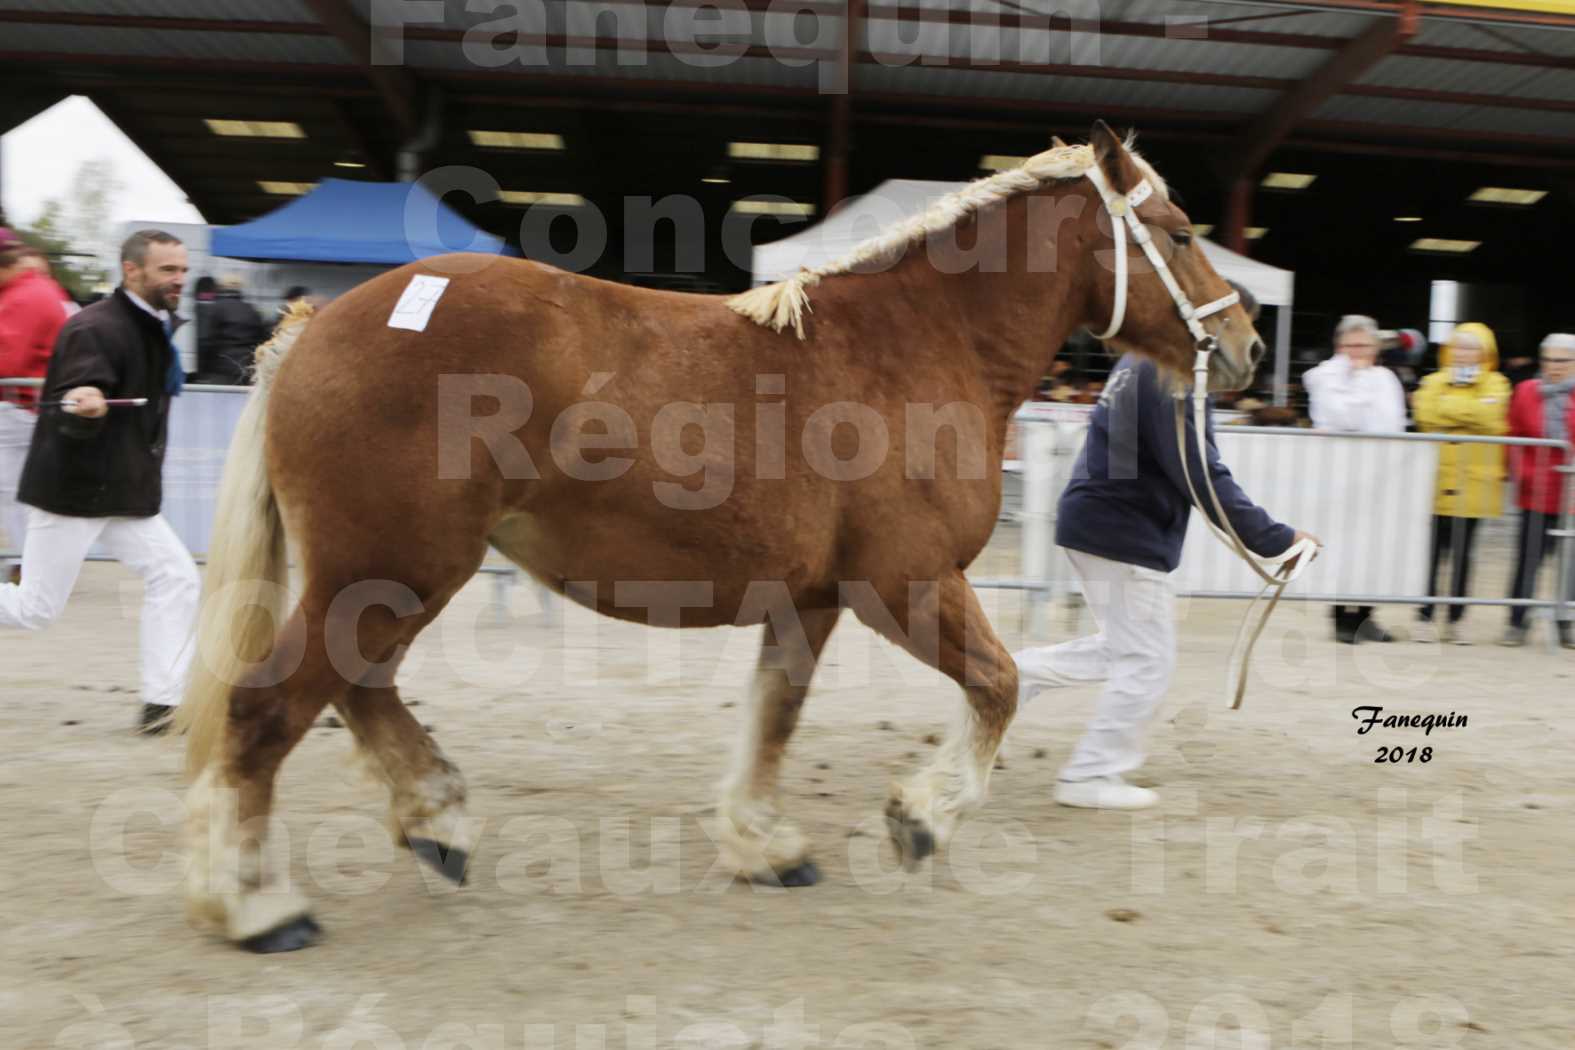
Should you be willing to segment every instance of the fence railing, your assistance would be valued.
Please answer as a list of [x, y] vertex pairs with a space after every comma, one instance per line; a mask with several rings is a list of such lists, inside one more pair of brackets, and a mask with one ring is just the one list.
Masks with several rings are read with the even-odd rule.
[[[1356, 434], [1300, 429], [1221, 425], [1216, 432], [1223, 459], [1246, 491], [1278, 519], [1318, 535], [1327, 544], [1323, 556], [1283, 596], [1288, 600], [1375, 605], [1384, 604], [1521, 606], [1569, 619], [1575, 614], [1575, 454], [1568, 443], [1542, 439], [1406, 433]], [[1505, 449], [1524, 449], [1533, 463], [1562, 451], [1562, 500], [1557, 521], [1539, 522], [1531, 541], [1553, 544], [1556, 582], [1545, 597], [1433, 593], [1434, 546], [1460, 556], [1472, 549], [1477, 520], [1501, 530], [1515, 512], [1511, 477], [1497, 495], [1506, 513], [1485, 517], [1449, 516], [1448, 536], [1439, 535], [1434, 512], [1439, 450], [1448, 446], [1494, 446], [1501, 460]], [[1043, 630], [1049, 602], [1072, 589], [1070, 569], [1054, 542], [1056, 504], [1071, 477], [1090, 417], [1089, 410], [1046, 413], [1041, 405], [1018, 413], [1013, 465], [1022, 477], [1020, 560], [1017, 578], [975, 579], [975, 586], [1029, 592], [1030, 629]], [[165, 464], [165, 515], [199, 562], [207, 550], [217, 490], [230, 440], [250, 387], [188, 385], [172, 412]], [[1195, 513], [1177, 581], [1180, 594], [1202, 598], [1250, 598], [1258, 592], [1255, 577], [1208, 534]], [[481, 571], [498, 574], [498, 601], [520, 574], [511, 564], [488, 564]], [[0, 379], [0, 387], [39, 387], [40, 379]], [[1476, 481], [1478, 490], [1501, 483]]]
[[[1327, 544], [1323, 556], [1284, 594], [1287, 600], [1369, 605], [1410, 604], [1421, 606], [1521, 606], [1563, 619], [1575, 618], [1575, 454], [1568, 443], [1546, 439], [1415, 433], [1359, 434], [1305, 429], [1228, 425], [1216, 427], [1222, 458], [1247, 493], [1278, 519], [1318, 535]], [[1054, 542], [1057, 502], [1070, 481], [1086, 433], [1088, 413], [1067, 412], [1050, 419], [1028, 412], [1018, 414], [1017, 455], [1023, 480], [1020, 580], [982, 580], [977, 583], [1033, 591], [1030, 626], [1042, 631], [1049, 602], [1070, 592], [1074, 578]], [[1536, 597], [1531, 586], [1504, 588], [1497, 579], [1450, 586], [1456, 561], [1481, 562], [1470, 556], [1483, 522], [1500, 547], [1508, 523], [1529, 539], [1533, 571], [1543, 560], [1540, 542], [1553, 545], [1555, 582], [1545, 597]], [[1250, 598], [1258, 592], [1257, 579], [1208, 533], [1195, 512], [1177, 581], [1180, 594], [1200, 598]], [[1505, 454], [1513, 448], [1522, 468], [1539, 467], [1562, 482], [1562, 499], [1556, 514], [1535, 516], [1528, 527], [1516, 505], [1516, 479]], [[1467, 463], [1458, 496], [1442, 499], [1452, 514], [1435, 515], [1440, 451], [1452, 445], [1460, 450], [1490, 445], [1494, 451], [1454, 454]], [[1444, 586], [1434, 586], [1439, 546], [1452, 562]], [[1510, 585], [1520, 574], [1518, 535], [1510, 556]], [[1502, 466], [1504, 480], [1492, 479]]]

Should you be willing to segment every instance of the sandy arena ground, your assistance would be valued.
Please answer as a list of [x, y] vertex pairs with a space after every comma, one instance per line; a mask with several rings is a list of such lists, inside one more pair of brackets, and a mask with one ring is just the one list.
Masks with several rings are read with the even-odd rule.
[[[251, 957], [185, 925], [179, 898], [180, 759], [175, 745], [134, 738], [137, 582], [117, 566], [90, 566], [64, 621], [44, 636], [0, 635], [0, 788], [8, 847], [0, 864], [0, 1048], [29, 1048], [506, 1048], [806, 1047], [1287, 1048], [1467, 1047], [1567, 1050], [1575, 1039], [1575, 882], [1575, 772], [1568, 760], [1575, 653], [1495, 647], [1502, 610], [1472, 612], [1473, 647], [1333, 645], [1323, 607], [1284, 608], [1264, 638], [1245, 710], [1225, 711], [1222, 664], [1243, 605], [1218, 601], [1183, 605], [1181, 666], [1138, 780], [1163, 792], [1162, 807], [1140, 816], [1067, 810], [1048, 801], [1055, 772], [1091, 711], [1092, 689], [1040, 697], [1018, 715], [987, 807], [942, 858], [910, 876], [896, 870], [878, 818], [889, 782], [916, 768], [961, 701], [956, 689], [846, 618], [834, 639], [784, 769], [783, 804], [815, 842], [824, 884], [787, 892], [732, 884], [715, 871], [710, 806], [731, 749], [757, 632], [656, 632], [571, 611], [564, 625], [495, 622], [488, 581], [476, 581], [423, 639], [404, 678], [406, 695], [468, 777], [480, 838], [469, 887], [455, 891], [387, 843], [381, 792], [358, 775], [344, 729], [316, 728], [284, 767], [278, 809], [294, 875], [327, 931], [323, 943], [297, 955]], [[1355, 705], [1468, 716], [1466, 728], [1356, 732]], [[1069, 617], [1058, 610], [1047, 637], [1023, 639], [1020, 595], [994, 591], [986, 600], [1009, 647], [1070, 637]], [[975, 576], [1013, 575], [1015, 532], [1004, 528]], [[1379, 746], [1433, 747], [1430, 763], [1374, 764]], [[522, 587], [515, 614], [535, 609]]]

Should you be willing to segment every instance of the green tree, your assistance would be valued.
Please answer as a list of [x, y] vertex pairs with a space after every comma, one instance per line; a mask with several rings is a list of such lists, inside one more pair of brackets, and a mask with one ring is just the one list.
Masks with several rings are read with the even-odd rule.
[[49, 260], [56, 279], [75, 299], [82, 300], [106, 283], [114, 283], [114, 276], [103, 260], [111, 258], [114, 249], [110, 218], [115, 198], [124, 186], [110, 161], [104, 158], [95, 158], [80, 165], [65, 198], [49, 198], [32, 226], [17, 230], [22, 239], [42, 251]]

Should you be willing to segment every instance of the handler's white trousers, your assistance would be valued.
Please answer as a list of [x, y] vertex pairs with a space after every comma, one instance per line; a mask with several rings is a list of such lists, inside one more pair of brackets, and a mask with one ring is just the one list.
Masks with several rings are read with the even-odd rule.
[[1095, 634], [1051, 646], [1024, 650], [1014, 655], [1020, 676], [1019, 699], [1025, 702], [1044, 689], [1104, 682], [1093, 718], [1058, 778], [1069, 781], [1123, 774], [1137, 768], [1144, 761], [1143, 732], [1168, 691], [1176, 660], [1174, 586], [1168, 574], [1068, 549], [1068, 555], [1098, 629]]
[[142, 699], [147, 703], [175, 706], [180, 702], [195, 646], [195, 626], [200, 594], [200, 576], [191, 555], [162, 516], [143, 518], [90, 518], [63, 516], [29, 507], [21, 585], [0, 584], [0, 626], [40, 630], [61, 616], [91, 546], [101, 542], [108, 553], [143, 578], [145, 589], [140, 638]]
[[[17, 489], [26, 459], [36, 420], [35, 415], [0, 400], [0, 527], [6, 534], [6, 543], [0, 543], [0, 551], [9, 548], [19, 553], [22, 549], [27, 528], [27, 507], [16, 502]], [[0, 570], [7, 568], [8, 559], [0, 558]]]

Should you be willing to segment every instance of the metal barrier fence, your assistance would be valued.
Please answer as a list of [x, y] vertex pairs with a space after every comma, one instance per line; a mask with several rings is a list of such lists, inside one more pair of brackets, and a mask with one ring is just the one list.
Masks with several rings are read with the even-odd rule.
[[[163, 476], [164, 499], [162, 513], [199, 563], [204, 563], [210, 539], [218, 488], [230, 442], [251, 387], [192, 384], [186, 386], [171, 408]], [[494, 576], [494, 602], [501, 608], [507, 603], [506, 587], [518, 581], [521, 574], [513, 564], [484, 564], [479, 571]], [[0, 388], [41, 388], [43, 380], [0, 378]], [[89, 561], [113, 560], [97, 548], [89, 554]], [[19, 552], [0, 550], [0, 559], [19, 557]], [[19, 539], [11, 536], [11, 546], [20, 547]]]
[[[1575, 617], [1575, 461], [1568, 444], [1547, 440], [1420, 434], [1354, 434], [1298, 429], [1224, 425], [1216, 431], [1222, 457], [1247, 492], [1277, 518], [1318, 535], [1327, 544], [1323, 557], [1283, 596], [1288, 600], [1375, 605], [1381, 604], [1521, 606], [1563, 619]], [[1526, 448], [1534, 458], [1565, 451], [1561, 519], [1545, 532], [1556, 548], [1555, 585], [1548, 597], [1476, 597], [1431, 594], [1434, 484], [1441, 447], [1452, 444]], [[1071, 570], [1053, 541], [1056, 503], [1070, 480], [1092, 410], [1086, 407], [1037, 405], [1017, 414], [1016, 465], [1023, 477], [1019, 577], [974, 580], [975, 586], [1030, 592], [1029, 629], [1043, 632], [1050, 601], [1072, 592]], [[189, 385], [172, 410], [165, 466], [165, 515], [200, 563], [207, 549], [217, 489], [230, 440], [250, 387]], [[1177, 582], [1180, 594], [1204, 598], [1251, 598], [1257, 593], [1256, 578], [1208, 534], [1195, 513]], [[510, 564], [488, 564], [479, 571], [495, 575], [494, 600], [501, 608], [521, 572]], [[1465, 518], [1455, 517], [1448, 545], [1456, 552], [1470, 547]], [[40, 387], [40, 379], [0, 379], [0, 387]], [[1514, 509], [1513, 492], [1504, 492], [1504, 507]]]
[[[1321, 558], [1285, 593], [1285, 599], [1339, 604], [1525, 607], [1536, 615], [1575, 619], [1575, 453], [1569, 444], [1555, 440], [1414, 433], [1369, 434], [1228, 425], [1216, 429], [1221, 457], [1246, 492], [1279, 520], [1318, 535], [1327, 545]], [[1435, 594], [1435, 584], [1434, 542], [1452, 555], [1470, 551], [1477, 520], [1453, 514], [1435, 542], [1435, 486], [1441, 449], [1448, 446], [1495, 446], [1481, 465], [1490, 467], [1512, 447], [1533, 466], [1552, 467], [1564, 493], [1557, 516], [1534, 515], [1528, 523], [1517, 506], [1515, 476], [1506, 463], [1505, 482], [1478, 480], [1479, 491], [1498, 486], [1504, 512], [1484, 520], [1499, 533], [1531, 527], [1532, 577], [1523, 586], [1525, 597]], [[1017, 417], [1022, 484], [1021, 580], [979, 580], [977, 585], [1031, 590], [1030, 629], [1043, 632], [1050, 601], [1070, 594], [1074, 581], [1064, 556], [1054, 544], [1056, 504], [1071, 478], [1090, 412], [1063, 411], [1051, 419], [1026, 411]], [[1252, 598], [1258, 592], [1256, 577], [1209, 534], [1195, 512], [1177, 578], [1179, 594], [1201, 598]], [[1534, 588], [1543, 537], [1554, 547], [1554, 583], [1545, 597], [1536, 598]], [[1518, 535], [1511, 556], [1510, 584], [1520, 576]], [[1564, 462], [1554, 467], [1550, 459], [1562, 450]]]

